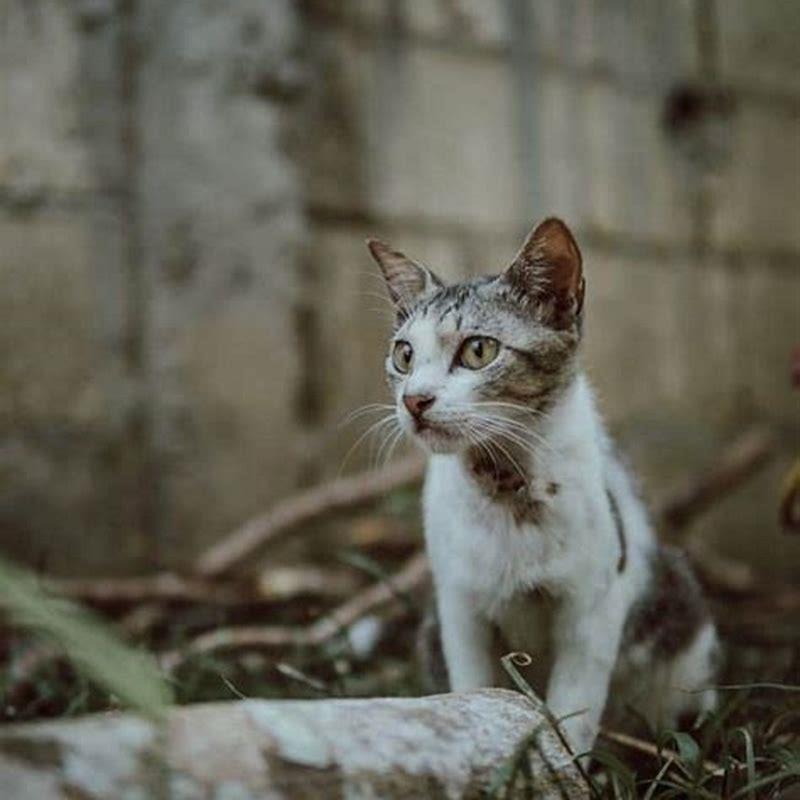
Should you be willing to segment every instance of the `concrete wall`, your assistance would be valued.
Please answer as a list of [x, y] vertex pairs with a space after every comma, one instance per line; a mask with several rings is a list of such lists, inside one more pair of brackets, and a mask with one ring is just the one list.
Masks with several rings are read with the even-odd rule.
[[[107, 1], [0, 0], [0, 309], [0, 471], [0, 539], [5, 549], [60, 570], [129, 569], [181, 561], [226, 529], [291, 488], [337, 473], [360, 428], [338, 424], [349, 410], [385, 398], [381, 368], [388, 317], [362, 240], [380, 234], [450, 277], [502, 269], [535, 218], [557, 212], [574, 225], [584, 248], [588, 283], [586, 360], [609, 419], [630, 445], [649, 486], [662, 487], [751, 420], [767, 420], [796, 445], [800, 428], [788, 377], [789, 351], [800, 338], [800, 12], [792, 0], [762, 2], [590, 0], [245, 0]], [[719, 509], [712, 529], [728, 548], [745, 551], [755, 536], [778, 546], [772, 520], [780, 463], [750, 494]], [[371, 452], [362, 446], [345, 467], [367, 463]]]
[[134, 569], [178, 560], [297, 483], [295, 398], [299, 369], [296, 329], [299, 251], [304, 227], [300, 186], [290, 149], [298, 78], [296, 13], [288, 2], [211, 2], [4, 0], [0, 1], [0, 261], [4, 287], [0, 292], [0, 395], [2, 399], [0, 534], [4, 549], [53, 569]]

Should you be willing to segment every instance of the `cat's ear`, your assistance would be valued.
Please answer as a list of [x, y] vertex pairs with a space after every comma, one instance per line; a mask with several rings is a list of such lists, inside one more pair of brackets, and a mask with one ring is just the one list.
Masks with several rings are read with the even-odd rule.
[[369, 251], [381, 269], [392, 301], [401, 313], [410, 309], [422, 295], [443, 287], [441, 280], [424, 266], [412, 260], [402, 253], [393, 249], [380, 240], [371, 239], [366, 241]]
[[582, 257], [574, 237], [564, 222], [557, 218], [547, 218], [530, 232], [514, 260], [504, 274], [505, 279], [509, 282], [524, 296], [541, 306], [556, 327], [569, 327], [580, 313], [583, 303], [585, 284], [582, 269]]

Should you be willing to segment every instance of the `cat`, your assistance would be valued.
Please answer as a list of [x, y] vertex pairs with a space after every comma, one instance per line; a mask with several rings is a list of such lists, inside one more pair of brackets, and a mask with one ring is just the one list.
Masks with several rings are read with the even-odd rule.
[[698, 584], [681, 552], [658, 544], [645, 508], [603, 425], [578, 355], [583, 328], [584, 279], [580, 249], [564, 221], [549, 217], [530, 233], [510, 266], [503, 273], [446, 285], [429, 269], [374, 238], [366, 243], [382, 272], [397, 316], [385, 367], [400, 427], [430, 454], [423, 495], [425, 538], [433, 574], [438, 621], [428, 627], [441, 641], [450, 689], [459, 691], [504, 684], [498, 656], [509, 649], [530, 653], [534, 665], [527, 676], [546, 700], [576, 754], [592, 749], [601, 720], [629, 717], [632, 708], [654, 728], [676, 726], [678, 718], [713, 709], [716, 695], [710, 686], [719, 656], [716, 630]]

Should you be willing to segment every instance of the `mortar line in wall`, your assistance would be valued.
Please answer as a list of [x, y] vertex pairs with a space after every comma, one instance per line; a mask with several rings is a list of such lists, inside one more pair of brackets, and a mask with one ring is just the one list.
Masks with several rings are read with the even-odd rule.
[[[323, 280], [320, 268], [314, 260], [313, 243], [315, 233], [313, 220], [309, 210], [307, 197], [309, 178], [306, 172], [309, 159], [299, 157], [296, 163], [304, 190], [303, 213], [307, 223], [308, 233], [298, 252], [298, 272], [297, 293], [291, 310], [298, 356], [298, 369], [292, 406], [295, 424], [299, 432], [297, 452], [298, 466], [296, 480], [300, 486], [308, 486], [320, 480], [319, 434], [324, 424], [326, 395], [323, 376], [325, 371], [323, 362], [322, 315], [319, 306], [320, 285]], [[317, 61], [322, 51], [314, 40], [319, 32], [307, 16], [307, 9], [301, 5], [302, 50], [310, 70], [319, 70], [321, 65]], [[314, 99], [309, 92], [294, 121], [310, 114], [309, 105]], [[302, 135], [290, 137], [306, 143]]]
[[[622, 73], [610, 66], [571, 64], [531, 47], [528, 57], [535, 68], [545, 76], [557, 75], [577, 82], [607, 87], [628, 98], [664, 97], [671, 85]], [[432, 51], [482, 59], [500, 64], [507, 62], [511, 53], [511, 45], [490, 45], [423, 33], [406, 34], [403, 46], [418, 46]], [[740, 100], [760, 105], [773, 111], [799, 114], [800, 110], [800, 92], [755, 84], [745, 84], [738, 80], [736, 84], [725, 87]], [[314, 22], [320, 33], [342, 34], [349, 37], [360, 45], [376, 50], [397, 43], [391, 34], [379, 28], [340, 22], [321, 24]]]
[[522, 166], [523, 180], [521, 202], [527, 217], [531, 217], [537, 208], [536, 197], [536, 188], [540, 183], [540, 146], [538, 134], [537, 96], [538, 88], [538, 71], [535, 65], [532, 41], [533, 33], [530, 17], [530, 7], [526, 0], [506, 0], [506, 15], [511, 48], [510, 66], [515, 99], [514, 108], [515, 141], [518, 159]]
[[[718, 50], [715, 0], [695, 0], [694, 13], [694, 20], [697, 54], [701, 81], [708, 86], [717, 84], [718, 66]], [[702, 257], [709, 248], [709, 232], [712, 228], [713, 212], [713, 197], [708, 182], [708, 175], [700, 168], [700, 173], [696, 185], [691, 212], [693, 245], [698, 257]]]
[[717, 82], [720, 74], [718, 20], [716, 0], [695, 0], [694, 17], [695, 31], [697, 39], [698, 62], [702, 79], [708, 82]]
[[[392, 232], [395, 238], [404, 234], [438, 236], [459, 240], [476, 236], [476, 223], [439, 219], [413, 215], [387, 216], [367, 211], [315, 204], [308, 207], [307, 212], [310, 222], [322, 228], [351, 228], [362, 236], [379, 227]], [[676, 243], [598, 231], [575, 224], [574, 229], [580, 242], [587, 248], [602, 254], [616, 254], [629, 259], [641, 258], [654, 262], [688, 258], [698, 260], [692, 242]], [[719, 264], [735, 269], [749, 261], [779, 272], [785, 271], [796, 275], [800, 264], [800, 252], [785, 248], [766, 249], [761, 245], [743, 246], [725, 246], [710, 244], [701, 261], [710, 264]], [[512, 222], [503, 227], [484, 226], [483, 231], [485, 236], [507, 237], [516, 240], [522, 229], [530, 226], [536, 219]]]
[[119, 7], [120, 19], [119, 56], [121, 115], [121, 143], [125, 191], [121, 203], [124, 231], [124, 265], [129, 313], [126, 321], [124, 361], [137, 393], [127, 424], [127, 438], [135, 460], [135, 472], [140, 502], [139, 513], [140, 535], [144, 537], [147, 557], [151, 567], [161, 567], [163, 559], [163, 522], [159, 466], [154, 431], [154, 383], [147, 339], [150, 322], [151, 293], [144, 262], [144, 247], [141, 216], [139, 212], [140, 192], [139, 182], [142, 153], [139, 132], [139, 43], [137, 34], [138, 0], [121, 0]]

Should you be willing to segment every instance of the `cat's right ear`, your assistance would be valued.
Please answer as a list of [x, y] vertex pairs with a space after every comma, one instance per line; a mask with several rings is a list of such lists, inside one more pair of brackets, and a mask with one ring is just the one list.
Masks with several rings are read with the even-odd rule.
[[583, 304], [585, 285], [582, 268], [582, 257], [578, 246], [571, 232], [564, 222], [557, 218], [547, 218], [530, 232], [518, 254], [504, 274], [504, 278], [523, 296], [533, 301], [549, 322], [559, 328], [568, 327], [578, 320]]
[[422, 296], [443, 287], [442, 281], [429, 270], [398, 251], [394, 250], [385, 243], [376, 239], [369, 239], [366, 244], [371, 254], [381, 269], [391, 299], [401, 315], [407, 313]]

